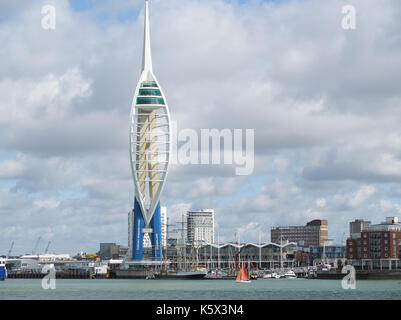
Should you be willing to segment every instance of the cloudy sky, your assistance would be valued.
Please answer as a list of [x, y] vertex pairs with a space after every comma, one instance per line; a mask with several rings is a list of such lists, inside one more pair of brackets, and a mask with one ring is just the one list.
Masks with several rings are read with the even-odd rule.
[[[329, 237], [339, 243], [348, 232], [349, 221], [363, 217], [377, 224], [390, 215], [401, 216], [401, 2], [397, 0], [289, 0], [285, 1], [239, 0], [152, 0], [150, 6], [153, 69], [168, 99], [172, 120], [178, 121], [178, 129], [190, 128], [200, 132], [201, 128], [255, 129], [255, 165], [253, 173], [247, 176], [235, 176], [235, 165], [172, 165], [162, 198], [162, 205], [167, 205], [170, 222], [176, 222], [187, 209], [215, 208], [216, 230], [221, 242], [233, 240], [236, 228], [244, 241], [270, 241], [270, 226], [302, 224], [316, 218], [329, 219]], [[134, 193], [128, 154], [129, 116], [133, 94], [140, 72], [143, 31], [143, 0], [2, 0], [0, 5], [0, 253], [5, 254], [14, 240], [14, 254], [31, 253], [37, 239], [42, 236], [37, 251], [43, 252], [49, 240], [51, 252], [97, 252], [100, 241], [127, 244], [127, 214], [132, 206]], [[56, 10], [56, 30], [42, 29], [42, 5], [52, 4]], [[356, 10], [356, 30], [342, 29], [342, 6], [352, 4]]]

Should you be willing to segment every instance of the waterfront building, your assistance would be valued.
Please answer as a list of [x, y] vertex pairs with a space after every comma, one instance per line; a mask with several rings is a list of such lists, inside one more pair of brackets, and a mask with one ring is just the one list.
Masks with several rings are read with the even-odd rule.
[[39, 273], [42, 269], [38, 259], [29, 258], [25, 258], [19, 257], [21, 258], [17, 258], [7, 259], [6, 266], [8, 271], [15, 270], [19, 271], [20, 272], [32, 272], [33, 270]]
[[317, 259], [323, 260], [336, 259], [341, 259], [345, 258], [346, 247], [344, 245], [340, 245], [330, 244], [331, 245], [321, 246], [312, 246], [311, 249], [312, 257], [314, 260]]
[[100, 259], [103, 260], [118, 259], [119, 253], [119, 246], [114, 243], [100, 243], [100, 247], [99, 254]]
[[128, 247], [120, 245], [118, 245], [114, 243], [100, 243], [100, 247], [99, 254], [100, 260], [104, 260], [121, 259], [126, 256], [129, 249]]
[[198, 246], [202, 244], [209, 244], [214, 243], [214, 209], [203, 209], [201, 210], [187, 211], [187, 238], [189, 243], [195, 246]]
[[[295, 255], [297, 248], [297, 244], [285, 241], [281, 245], [276, 243], [263, 243], [259, 244], [249, 243], [244, 243], [240, 245], [237, 243], [211, 244], [207, 244], [196, 247], [188, 243], [183, 250], [178, 242], [173, 239], [169, 239], [169, 245], [167, 248], [166, 262], [171, 267], [176, 267], [181, 270], [190, 270], [195, 266], [211, 268], [232, 269], [238, 268], [242, 262], [248, 263], [250, 267], [255, 269], [272, 268], [285, 268], [295, 266]], [[144, 254], [150, 249], [144, 248]]]
[[364, 231], [371, 225], [371, 221], [366, 221], [362, 219], [357, 219], [354, 221], [350, 222], [350, 236], [355, 238], [359, 238], [362, 231]]
[[[361, 254], [361, 235], [362, 231], [366, 231], [369, 226], [371, 225], [371, 221], [366, 221], [362, 219], [354, 219], [356, 220], [349, 223], [350, 227], [350, 234], [349, 236], [351, 240], [352, 238], [352, 249], [351, 249], [353, 258], [358, 257], [357, 259], [360, 259], [362, 255]], [[347, 245], [350, 243], [347, 239]], [[347, 251], [348, 253], [348, 248]]]
[[[242, 262], [244, 262], [252, 269], [265, 269], [295, 267], [295, 255], [297, 247], [296, 243], [285, 241], [281, 245], [273, 242], [259, 244], [249, 243], [240, 244], [234, 243], [228, 243], [220, 245], [214, 244], [210, 244], [199, 247], [197, 250], [196, 260], [198, 264], [203, 265], [209, 268], [223, 268], [234, 269], [239, 267]], [[189, 251], [187, 256], [190, 256]]]
[[344, 265], [346, 258], [346, 249], [345, 245], [337, 245], [332, 243], [326, 243], [326, 246], [311, 246], [311, 251], [312, 263], [313, 265], [324, 264], [329, 264], [335, 268], [336, 268], [340, 265]]
[[345, 264], [346, 258], [346, 249], [345, 245], [341, 245], [334, 244], [333, 240], [325, 240], [325, 241], [323, 246], [306, 246], [303, 244], [298, 244], [295, 256], [295, 261], [297, 265], [302, 266], [325, 264], [328, 264], [335, 268]]
[[28, 255], [23, 255], [18, 258], [23, 259], [29, 259], [41, 261], [45, 261], [64, 260], [71, 260], [71, 258], [69, 254], [26, 254]]
[[288, 241], [306, 245], [307, 246], [323, 246], [325, 241], [328, 239], [328, 224], [327, 220], [312, 220], [304, 226], [291, 226], [271, 227], [271, 241], [275, 243], [280, 243], [281, 239], [288, 240]]
[[399, 222], [397, 217], [387, 217], [385, 221], [381, 223], [367, 226], [366, 229], [361, 231], [360, 237], [356, 237], [354, 232], [347, 240], [346, 245], [346, 252], [347, 258], [351, 264], [363, 267], [366, 266], [370, 268], [381, 268], [385, 267], [390, 269], [398, 266], [398, 261], [400, 257], [401, 243], [401, 224]]
[[132, 260], [143, 261], [143, 242], [144, 234], [149, 234], [152, 247], [152, 258], [156, 261], [162, 261], [162, 235], [160, 197], [166, 180], [171, 150], [171, 134], [169, 110], [165, 96], [152, 70], [149, 21], [149, 9], [148, 0], [145, 0], [144, 37], [142, 71], [136, 89], [132, 105], [130, 120], [130, 154], [131, 166], [135, 190], [135, 196], [133, 216], [130, 227], [130, 238], [129, 242], [131, 248], [130, 252]]
[[297, 246], [297, 247], [294, 253], [294, 261], [295, 265], [299, 267], [303, 267], [313, 265], [313, 260], [310, 247], [301, 246]]

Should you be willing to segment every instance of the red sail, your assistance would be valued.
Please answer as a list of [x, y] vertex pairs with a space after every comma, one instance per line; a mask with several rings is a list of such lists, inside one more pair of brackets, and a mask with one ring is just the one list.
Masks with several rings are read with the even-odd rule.
[[236, 281], [247, 280], [249, 280], [249, 278], [247, 274], [246, 270], [244, 266], [244, 265], [243, 263], [240, 271], [237, 277]]
[[245, 280], [249, 280], [249, 278], [247, 274], [246, 270], [244, 266], [244, 263], [243, 265], [243, 271], [242, 276], [243, 278], [241, 279]]
[[241, 268], [239, 273], [236, 279], [236, 281], [240, 281], [242, 278], [242, 268]]

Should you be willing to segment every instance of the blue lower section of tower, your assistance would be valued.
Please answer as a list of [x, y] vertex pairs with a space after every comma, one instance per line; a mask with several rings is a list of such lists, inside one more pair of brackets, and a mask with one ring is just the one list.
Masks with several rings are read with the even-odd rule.
[[135, 199], [134, 209], [133, 226], [133, 238], [132, 259], [135, 260], [143, 260], [143, 232], [142, 232], [144, 225], [144, 221], [141, 208], [136, 198]]
[[162, 249], [161, 228], [161, 218], [160, 201], [159, 201], [154, 213], [153, 217], [150, 223], [150, 227], [153, 229], [153, 233], [150, 236], [151, 241], [152, 245], [152, 256], [154, 260], [158, 261], [162, 260]]
[[[143, 260], [143, 239], [144, 235], [143, 231], [144, 225], [144, 221], [142, 211], [140, 205], [135, 197], [134, 211], [133, 224], [133, 241], [132, 260], [139, 261]], [[149, 234], [152, 246], [152, 254], [153, 260], [158, 261], [162, 260], [162, 250], [161, 227], [161, 221], [160, 204], [160, 200], [157, 206], [152, 219], [151, 220], [149, 227], [153, 229], [153, 233]]]

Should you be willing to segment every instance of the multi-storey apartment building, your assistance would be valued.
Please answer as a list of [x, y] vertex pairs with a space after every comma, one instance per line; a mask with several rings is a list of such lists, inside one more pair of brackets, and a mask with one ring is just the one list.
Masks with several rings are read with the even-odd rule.
[[374, 267], [383, 266], [383, 263], [390, 268], [397, 265], [400, 256], [401, 242], [401, 223], [399, 223], [397, 217], [387, 217], [385, 221], [379, 224], [370, 225], [360, 233], [360, 236], [354, 233], [347, 239], [346, 248], [347, 259], [355, 262], [352, 264], [362, 264], [362, 259], [366, 265]]
[[210, 244], [214, 243], [214, 209], [204, 209], [202, 210], [188, 211], [187, 216], [187, 236], [188, 242], [195, 245], [206, 244]]
[[280, 243], [281, 239], [286, 240], [300, 244], [301, 243], [307, 246], [323, 246], [326, 240], [328, 240], [328, 224], [327, 220], [312, 220], [304, 226], [291, 226], [271, 227], [271, 241], [275, 243]]

